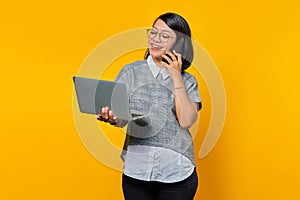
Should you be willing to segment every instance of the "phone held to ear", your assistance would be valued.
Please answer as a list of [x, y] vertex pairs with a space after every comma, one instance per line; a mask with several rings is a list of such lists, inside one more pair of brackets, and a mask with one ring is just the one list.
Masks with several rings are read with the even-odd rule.
[[[178, 53], [182, 55], [182, 53], [184, 46], [184, 38], [182, 37], [178, 39], [174, 45], [170, 50], [170, 51], [172, 54], [174, 50]], [[162, 61], [169, 64], [169, 62], [164, 58], [162, 58]], [[164, 54], [167, 56], [172, 60], [172, 59], [168, 54]], [[175, 56], [176, 58], [177, 60], [177, 56]]]

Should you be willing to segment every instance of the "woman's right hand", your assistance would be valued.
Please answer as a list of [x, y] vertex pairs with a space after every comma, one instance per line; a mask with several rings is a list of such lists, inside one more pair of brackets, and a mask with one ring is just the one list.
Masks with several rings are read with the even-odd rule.
[[101, 114], [98, 114], [96, 115], [98, 120], [109, 123], [112, 125], [117, 125], [116, 120], [117, 119], [113, 114], [112, 109], [111, 111], [109, 107], [102, 107], [101, 112]]

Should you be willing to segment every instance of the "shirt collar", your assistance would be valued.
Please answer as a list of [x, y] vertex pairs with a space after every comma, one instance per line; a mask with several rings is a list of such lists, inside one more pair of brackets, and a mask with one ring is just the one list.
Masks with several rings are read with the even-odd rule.
[[161, 73], [164, 81], [166, 79], [169, 77], [168, 69], [166, 68], [161, 68], [156, 65], [152, 57], [151, 56], [150, 54], [147, 59], [147, 62], [149, 66], [154, 78], [157, 78], [159, 73]]

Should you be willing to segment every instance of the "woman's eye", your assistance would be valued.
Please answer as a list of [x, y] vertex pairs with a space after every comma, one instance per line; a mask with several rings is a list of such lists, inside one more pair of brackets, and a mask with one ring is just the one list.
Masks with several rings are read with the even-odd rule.
[[170, 38], [171, 37], [167, 34], [163, 34], [161, 35], [162, 37], [168, 39], [166, 38]]

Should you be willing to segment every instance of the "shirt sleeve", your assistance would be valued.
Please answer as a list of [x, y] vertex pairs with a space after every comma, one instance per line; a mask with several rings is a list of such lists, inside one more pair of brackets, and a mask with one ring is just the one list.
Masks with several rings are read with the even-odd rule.
[[115, 81], [120, 82], [121, 82], [127, 85], [129, 80], [128, 81], [128, 77], [127, 70], [128, 72], [128, 67], [126, 64], [119, 73], [115, 80]]
[[185, 78], [185, 83], [188, 96], [190, 101], [195, 102], [198, 104], [198, 110], [202, 109], [201, 108], [202, 101], [201, 100], [200, 95], [196, 78], [193, 76], [189, 76], [191, 77]]

